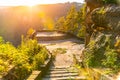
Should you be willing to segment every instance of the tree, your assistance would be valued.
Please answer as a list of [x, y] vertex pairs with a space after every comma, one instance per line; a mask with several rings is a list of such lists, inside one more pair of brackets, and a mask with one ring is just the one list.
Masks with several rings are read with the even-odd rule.
[[63, 31], [67, 31], [65, 25], [65, 17], [60, 17], [58, 21], [56, 23], [56, 29]]
[[[80, 37], [81, 35], [83, 37], [85, 32], [84, 31], [86, 30], [82, 30], [86, 28], [82, 28], [84, 25], [85, 14], [84, 13], [84, 5], [82, 9], [81, 7], [79, 11], [77, 11], [75, 6], [74, 5], [72, 6], [71, 7], [69, 11], [65, 17], [63, 17], [59, 18], [57, 22], [56, 23], [56, 29], [67, 32], [69, 32], [75, 35]], [[84, 32], [81, 32], [82, 31]]]
[[74, 5], [73, 5], [68, 13], [66, 17], [65, 24], [68, 30], [68, 32], [75, 33], [78, 27], [78, 20], [77, 22], [78, 15], [77, 11]]

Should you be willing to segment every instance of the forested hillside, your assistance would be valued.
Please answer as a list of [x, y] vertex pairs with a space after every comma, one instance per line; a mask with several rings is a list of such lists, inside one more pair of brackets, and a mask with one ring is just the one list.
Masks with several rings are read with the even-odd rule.
[[80, 3], [68, 3], [70, 2], [66, 3], [53, 4], [43, 5], [39, 5], [31, 7], [23, 6], [7, 7], [0, 7], [0, 36], [4, 36], [2, 37], [6, 40], [4, 41], [9, 41], [13, 43], [14, 45], [18, 45], [20, 42], [21, 37], [22, 33], [24, 36], [25, 34], [29, 28], [34, 28], [36, 30], [45, 28], [43, 29], [52, 29], [54, 27], [55, 23], [59, 17], [64, 16], [66, 15], [72, 5], [75, 5], [78, 11], [80, 7], [81, 9], [82, 4]]

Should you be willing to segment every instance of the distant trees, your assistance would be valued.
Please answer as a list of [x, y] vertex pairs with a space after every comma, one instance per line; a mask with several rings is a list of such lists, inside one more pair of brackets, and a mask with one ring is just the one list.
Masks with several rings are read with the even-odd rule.
[[[84, 23], [84, 8], [82, 8], [78, 11], [77, 11], [75, 6], [74, 5], [72, 6], [71, 7], [69, 11], [66, 16], [62, 17], [60, 17], [56, 23], [56, 29], [61, 30], [65, 32], [69, 32], [79, 36], [84, 36], [84, 31], [86, 30], [82, 30], [86, 28], [82, 28]], [[82, 35], [79, 35], [79, 33], [82, 33]]]

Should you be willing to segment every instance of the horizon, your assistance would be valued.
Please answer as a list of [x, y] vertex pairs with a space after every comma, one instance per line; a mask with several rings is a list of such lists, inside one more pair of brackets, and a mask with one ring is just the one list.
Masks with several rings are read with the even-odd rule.
[[26, 3], [25, 0], [19, 0], [15, 1], [11, 0], [3, 0], [5, 1], [0, 1], [0, 5], [1, 7], [4, 6], [2, 7], [7, 6], [32, 6], [41, 5], [54, 4], [64, 3], [71, 2], [69, 3], [75, 2], [80, 3], [84, 3], [84, 0], [64, 0], [58, 1], [60, 0], [55, 0], [50, 2], [47, 0], [42, 1], [36, 0], [32, 1], [34, 0], [26, 0]]

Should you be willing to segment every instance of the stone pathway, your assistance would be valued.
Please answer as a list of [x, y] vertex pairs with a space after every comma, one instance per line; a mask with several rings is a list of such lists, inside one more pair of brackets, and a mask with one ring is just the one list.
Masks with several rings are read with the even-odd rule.
[[52, 51], [58, 48], [62, 48], [66, 49], [66, 53], [64, 54], [57, 54], [54, 63], [53, 61], [54, 66], [72, 66], [74, 64], [73, 59], [73, 54], [76, 55], [78, 55], [80, 57], [81, 54], [83, 49], [84, 49], [84, 45], [83, 42], [82, 42], [79, 40], [74, 38], [70, 38], [70, 39], [61, 40], [53, 41], [44, 41], [38, 42], [41, 44], [46, 46], [48, 50], [52, 53]]
[[[77, 55], [80, 59], [81, 53], [82, 55], [82, 51], [84, 48], [84, 43], [76, 38], [64, 38], [64, 40], [39, 40], [38, 42], [43, 45], [45, 45], [48, 50], [52, 53], [52, 51], [58, 48], [59, 48], [63, 49], [62, 48], [66, 49], [66, 53], [62, 54], [56, 54], [55, 61], [54, 59], [53, 63], [50, 68], [48, 72], [42, 80], [85, 80], [85, 77], [84, 76], [80, 76], [79, 74], [79, 70], [77, 70], [74, 66], [73, 68], [74, 64], [74, 60], [73, 55]], [[39, 34], [39, 36], [42, 35], [46, 37], [48, 36], [49, 37], [48, 33], [44, 35], [45, 34], [40, 33], [42, 34]], [[54, 37], [54, 35], [53, 33], [49, 34]], [[64, 34], [58, 34], [61, 36]], [[56, 37], [58, 35], [56, 34], [55, 34]]]
[[58, 48], [64, 48], [66, 49], [66, 53], [64, 54], [57, 54], [55, 60], [54, 60], [52, 65], [51, 66], [51, 67], [46, 75], [43, 79], [44, 80], [70, 80], [68, 79], [72, 80], [70, 79], [75, 80], [85, 80], [85, 77], [83, 76], [79, 76], [78, 71], [75, 67], [73, 67], [74, 65], [73, 54], [76, 55], [78, 55], [80, 57], [81, 54], [83, 49], [84, 49], [84, 45], [83, 42], [82, 42], [79, 40], [74, 38], [71, 38], [63, 40], [51, 41], [39, 41], [39, 43], [46, 46], [48, 50], [52, 53], [52, 51]]
[[79, 76], [78, 72], [76, 69], [75, 71], [73, 67], [73, 70], [72, 67], [66, 66], [58, 66], [60, 67], [57, 66], [55, 67], [50, 68], [49, 72], [47, 74], [42, 80], [83, 80], [87, 79], [83, 76]]

